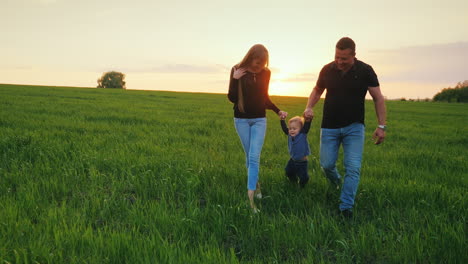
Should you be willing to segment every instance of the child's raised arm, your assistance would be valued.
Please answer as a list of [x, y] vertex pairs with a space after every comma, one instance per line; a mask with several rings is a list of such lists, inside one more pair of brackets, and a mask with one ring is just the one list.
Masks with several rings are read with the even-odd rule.
[[308, 118], [310, 119], [305, 119], [303, 129], [302, 127], [303, 132], [307, 134], [309, 131], [311, 126], [312, 118]]
[[284, 119], [281, 119], [280, 121], [283, 132], [287, 135], [289, 135], [289, 130]]

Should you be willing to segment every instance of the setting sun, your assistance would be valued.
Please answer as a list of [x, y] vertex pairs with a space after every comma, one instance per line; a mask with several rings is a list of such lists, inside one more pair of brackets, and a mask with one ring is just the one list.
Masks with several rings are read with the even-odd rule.
[[304, 97], [308, 96], [312, 88], [315, 83], [314, 73], [310, 70], [302, 69], [289, 64], [285, 64], [285, 66], [281, 65], [281, 68], [273, 68], [272, 73], [272, 77], [269, 91], [270, 95], [293, 96], [297, 96]]
[[273, 80], [270, 85], [269, 93], [270, 95], [291, 96], [296, 96], [305, 97], [309, 96], [313, 84], [312, 83], [302, 82], [286, 82], [279, 79], [280, 80]]
[[270, 56], [270, 68], [272, 72], [270, 87], [269, 91], [270, 95], [292, 96], [307, 97], [309, 96], [312, 89], [315, 85], [316, 79], [322, 66], [330, 62], [333, 58], [333, 48], [329, 49], [331, 51], [324, 52], [318, 47], [314, 47], [312, 46], [304, 52], [304, 50], [293, 49], [290, 45], [285, 46], [272, 43], [269, 48]]

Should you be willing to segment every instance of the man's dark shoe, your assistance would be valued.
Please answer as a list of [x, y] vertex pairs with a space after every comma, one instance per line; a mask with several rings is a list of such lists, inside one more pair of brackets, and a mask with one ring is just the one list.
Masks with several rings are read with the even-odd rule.
[[333, 190], [340, 190], [341, 183], [341, 179], [333, 179], [327, 178], [327, 180], [329, 184], [329, 188]]
[[352, 219], [353, 217], [353, 213], [351, 209], [346, 209], [342, 211], [341, 210], [341, 215], [346, 219]]

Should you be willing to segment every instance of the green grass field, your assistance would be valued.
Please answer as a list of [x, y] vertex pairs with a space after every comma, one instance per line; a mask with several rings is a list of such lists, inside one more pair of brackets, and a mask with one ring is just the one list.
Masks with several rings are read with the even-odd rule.
[[[321, 172], [318, 159], [320, 126], [323, 101], [319, 102], [309, 138], [312, 153], [309, 165], [310, 182], [303, 191], [289, 184], [284, 175], [284, 167], [288, 159], [286, 136], [282, 133], [277, 116], [269, 110], [267, 135], [261, 158], [260, 180], [265, 198], [257, 202], [262, 213], [253, 215], [249, 209], [246, 193], [246, 176], [243, 151], [233, 125], [232, 106], [225, 95], [144, 91], [0, 85], [0, 263], [336, 263], [467, 263], [468, 111], [468, 104], [388, 101], [387, 105], [389, 130], [384, 145], [375, 146], [370, 138], [377, 121], [371, 100], [366, 105], [366, 139], [360, 186], [356, 200], [355, 217], [352, 222], [345, 221], [337, 214], [338, 194], [331, 190]], [[292, 116], [302, 114], [307, 98], [272, 97], [273, 102]]]

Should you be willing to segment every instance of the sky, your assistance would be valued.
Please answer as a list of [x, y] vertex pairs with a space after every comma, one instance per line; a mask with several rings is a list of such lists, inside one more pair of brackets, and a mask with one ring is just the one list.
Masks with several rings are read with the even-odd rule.
[[390, 1], [370, 0], [355, 1], [329, 0], [325, 1], [305, 0], [275, 1], [269, 0], [238, 0], [234, 1], [212, 0], [183, 1], [175, 0], [0, 0], [0, 83], [87, 87], [96, 87], [98, 78], [106, 71], [119, 71], [126, 75], [127, 89], [227, 93], [230, 68], [242, 59], [252, 45], [260, 43], [269, 49], [271, 70], [270, 95], [308, 96], [315, 85], [320, 69], [334, 59], [335, 44], [343, 36], [351, 37], [356, 43], [356, 57], [372, 66], [377, 74], [382, 92], [387, 99], [410, 98], [431, 98], [443, 88], [453, 87], [460, 81], [468, 80], [468, 18], [468, 0], [433, 1], [429, 0], [394, 0]]

